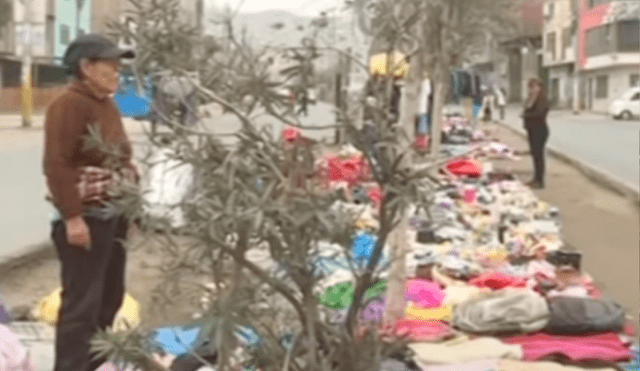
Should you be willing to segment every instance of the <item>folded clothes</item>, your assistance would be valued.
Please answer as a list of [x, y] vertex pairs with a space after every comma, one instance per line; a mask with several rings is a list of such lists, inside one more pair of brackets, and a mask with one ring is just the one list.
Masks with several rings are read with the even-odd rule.
[[415, 360], [417, 364], [423, 368], [435, 365], [449, 365], [494, 359], [509, 359], [518, 360], [522, 358], [522, 350], [520, 346], [516, 345], [508, 345], [495, 338], [479, 338], [453, 345], [422, 343], [413, 343], [408, 346], [415, 354]]
[[508, 344], [517, 345], [521, 346], [524, 352], [523, 360], [532, 361], [541, 360], [554, 355], [560, 355], [568, 358], [573, 361], [600, 360], [619, 363], [631, 360], [631, 352], [628, 348], [624, 346], [620, 338], [617, 334], [612, 332], [589, 335], [570, 336], [564, 335], [553, 335], [541, 332], [533, 334], [503, 338], [502, 341]]

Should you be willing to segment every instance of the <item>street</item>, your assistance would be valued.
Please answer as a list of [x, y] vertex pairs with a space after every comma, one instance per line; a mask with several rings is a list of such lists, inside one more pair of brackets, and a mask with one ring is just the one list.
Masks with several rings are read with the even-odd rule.
[[[5, 260], [30, 248], [39, 246], [49, 241], [50, 226], [48, 218], [53, 208], [44, 199], [45, 179], [42, 173], [42, 152], [43, 148], [42, 117], [35, 117], [33, 129], [20, 129], [21, 122], [19, 115], [0, 116], [0, 167], [3, 171], [0, 187], [0, 203], [4, 212], [0, 216], [0, 231], [3, 237], [3, 242], [0, 246], [0, 263]], [[330, 105], [323, 103], [309, 107], [309, 116], [301, 119], [303, 126], [319, 126], [330, 125], [335, 121]], [[207, 129], [219, 134], [234, 134], [240, 127], [240, 122], [231, 115], [220, 116], [215, 114], [211, 118], [204, 120], [204, 125]], [[139, 158], [146, 154], [142, 132], [142, 127], [145, 123], [125, 118], [125, 126], [134, 144], [134, 157]], [[334, 129], [324, 129], [322, 130], [308, 130], [306, 134], [315, 139], [327, 137], [333, 140]], [[264, 116], [256, 120], [261, 124], [272, 123], [274, 136], [280, 134], [283, 124]]]
[[[640, 177], [638, 160], [640, 121], [621, 121], [602, 115], [583, 113], [576, 115], [569, 111], [551, 111], [548, 120], [550, 131], [549, 145], [556, 149], [597, 169], [602, 170], [627, 183], [637, 189], [640, 185]], [[522, 121], [519, 117], [521, 110], [517, 107], [507, 107], [505, 124], [515, 128], [522, 128]]]

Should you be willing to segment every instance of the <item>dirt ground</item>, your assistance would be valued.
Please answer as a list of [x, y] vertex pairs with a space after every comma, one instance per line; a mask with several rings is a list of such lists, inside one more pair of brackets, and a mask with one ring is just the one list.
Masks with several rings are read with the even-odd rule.
[[[162, 308], [154, 298], [154, 290], [162, 280], [158, 270], [152, 266], [161, 263], [162, 257], [155, 243], [150, 243], [129, 251], [127, 258], [127, 292], [139, 302], [142, 327], [150, 329], [165, 325], [184, 324], [191, 320], [191, 316], [197, 309], [196, 305], [183, 300]], [[46, 245], [47, 252], [33, 261], [0, 271], [0, 291], [10, 308], [22, 307], [26, 306], [32, 308], [38, 300], [60, 286], [60, 264], [57, 258], [53, 245]]]

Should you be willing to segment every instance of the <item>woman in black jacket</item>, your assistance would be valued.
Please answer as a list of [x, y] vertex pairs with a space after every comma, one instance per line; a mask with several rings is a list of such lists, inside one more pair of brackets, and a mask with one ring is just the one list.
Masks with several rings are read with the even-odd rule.
[[534, 169], [534, 179], [526, 184], [532, 188], [541, 190], [544, 186], [544, 177], [545, 169], [544, 152], [545, 146], [549, 136], [549, 129], [547, 123], [547, 118], [549, 106], [545, 91], [541, 81], [532, 77], [528, 83], [529, 94], [523, 115], [525, 128], [527, 132], [531, 156], [532, 154]]

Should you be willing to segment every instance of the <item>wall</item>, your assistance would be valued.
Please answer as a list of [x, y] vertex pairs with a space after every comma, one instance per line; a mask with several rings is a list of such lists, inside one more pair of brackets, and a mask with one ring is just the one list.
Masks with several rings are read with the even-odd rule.
[[[5, 113], [19, 113], [21, 109], [21, 87], [3, 87], [0, 96], [0, 112]], [[51, 102], [60, 94], [64, 91], [64, 86], [59, 87], [45, 88], [33, 88], [33, 95], [34, 111], [37, 113], [43, 113]]]
[[[603, 113], [607, 113], [609, 106], [613, 100], [617, 99], [631, 87], [629, 81], [631, 74], [638, 74], [639, 72], [638, 67], [629, 66], [627, 67], [619, 67], [603, 69], [595, 71], [590, 71], [586, 72], [582, 75], [585, 83], [585, 90], [588, 90], [588, 80], [593, 78], [593, 104], [592, 111]], [[608, 91], [607, 98], [599, 99], [595, 97], [596, 83], [596, 77], [600, 75], [608, 75]], [[588, 91], [584, 93], [588, 94]]]
[[[573, 18], [571, 0], [548, 0], [545, 5], [545, 8], [549, 8], [553, 3], [553, 13], [551, 17], [545, 19], [545, 23], [543, 35], [544, 62], [546, 66], [559, 63], [564, 63], [573, 62], [574, 58], [573, 45], [569, 42], [564, 51], [566, 56], [563, 60], [563, 36], [564, 30], [571, 27]], [[556, 43], [555, 44], [555, 59], [551, 59], [551, 54], [547, 52], [548, 48], [548, 40], [547, 35], [552, 32], [555, 32]]]
[[558, 108], [571, 108], [571, 104], [573, 95], [573, 66], [566, 64], [566, 65], [550, 67], [548, 70], [549, 72], [549, 79], [550, 83], [548, 92], [550, 99], [552, 96], [551, 85], [551, 81], [557, 78], [559, 81], [559, 92]]

